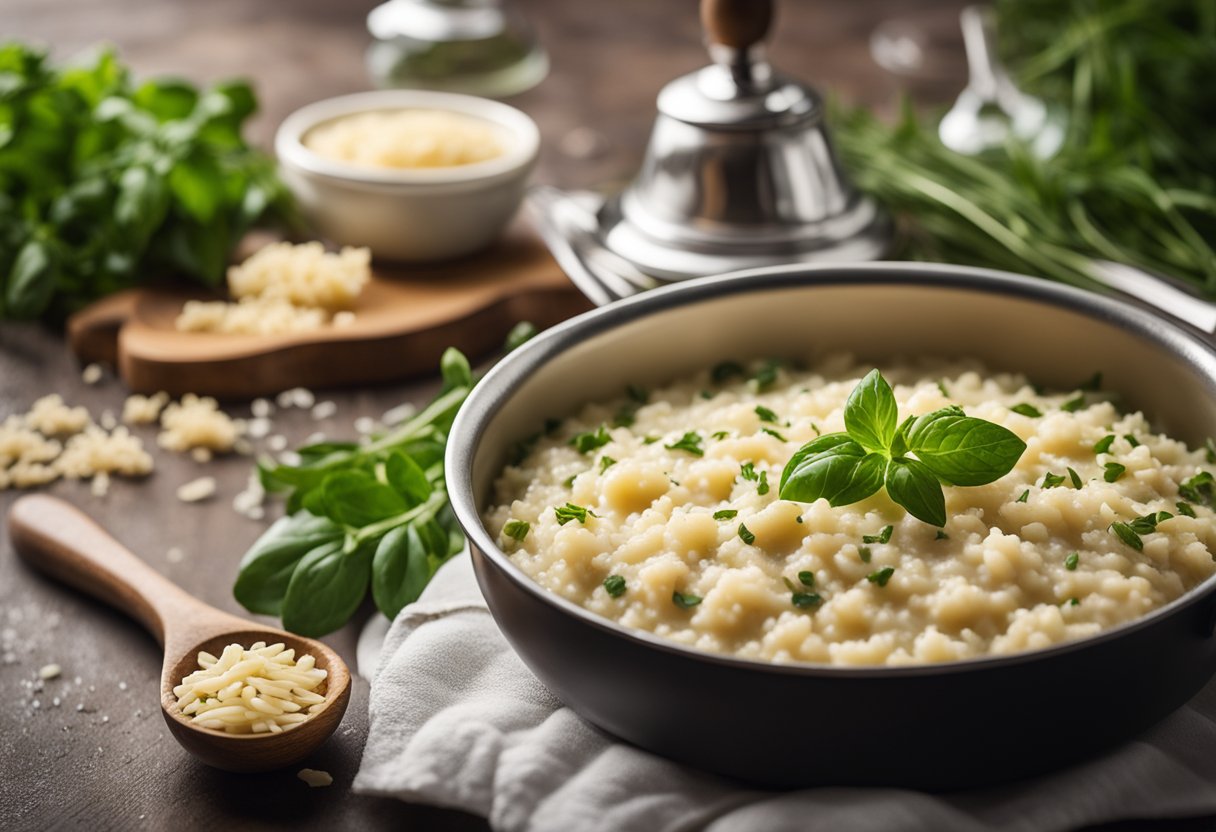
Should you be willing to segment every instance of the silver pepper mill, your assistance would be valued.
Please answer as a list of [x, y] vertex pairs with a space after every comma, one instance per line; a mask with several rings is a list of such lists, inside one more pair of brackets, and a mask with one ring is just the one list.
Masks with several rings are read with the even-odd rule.
[[763, 42], [773, 22], [773, 0], [702, 0], [701, 15], [713, 64], [669, 83], [658, 96], [658, 114], [642, 168], [628, 189], [605, 202], [596, 216], [601, 244], [645, 273], [666, 281], [784, 263], [865, 261], [882, 257], [891, 239], [891, 222], [872, 200], [855, 190], [841, 168], [824, 125], [824, 101], [814, 90], [773, 70], [766, 59]]

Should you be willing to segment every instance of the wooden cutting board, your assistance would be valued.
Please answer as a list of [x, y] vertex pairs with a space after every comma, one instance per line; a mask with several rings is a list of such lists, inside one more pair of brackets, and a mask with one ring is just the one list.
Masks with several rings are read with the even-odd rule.
[[105, 298], [73, 316], [68, 323], [69, 344], [81, 361], [111, 364], [134, 393], [163, 390], [176, 396], [189, 392], [231, 399], [249, 398], [299, 386], [311, 388], [373, 384], [436, 372], [443, 349], [454, 345], [474, 360], [499, 349], [514, 324], [526, 320], [543, 329], [592, 307], [574, 288], [540, 241], [519, 224], [490, 249], [466, 259], [434, 265], [373, 265], [373, 276], [355, 304], [355, 323], [342, 327], [327, 326], [315, 331], [269, 336], [178, 332], [173, 324], [186, 299], [207, 297], [198, 287], [134, 289]]

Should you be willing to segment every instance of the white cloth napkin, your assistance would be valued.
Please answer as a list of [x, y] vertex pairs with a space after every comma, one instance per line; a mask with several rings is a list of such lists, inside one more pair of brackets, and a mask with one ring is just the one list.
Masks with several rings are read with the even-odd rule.
[[731, 782], [674, 763], [614, 740], [561, 705], [515, 655], [497, 628], [479, 592], [467, 553], [445, 564], [417, 602], [403, 610], [389, 631], [370, 693], [370, 729], [355, 791], [462, 810], [487, 817], [494, 829], [569, 832], [573, 830], [642, 830], [664, 832], [705, 828], [713, 832], [801, 830], [808, 829], [952, 832], [965, 830], [1049, 832], [1120, 819], [1145, 819], [1216, 814], [1216, 683], [1147, 734], [1102, 758], [1019, 785], [946, 795], [894, 789], [818, 788], [783, 793], [747, 790]]

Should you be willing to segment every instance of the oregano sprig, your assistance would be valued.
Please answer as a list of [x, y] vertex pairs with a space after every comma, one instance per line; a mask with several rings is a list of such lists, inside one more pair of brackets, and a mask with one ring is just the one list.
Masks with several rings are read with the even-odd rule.
[[884, 486], [889, 497], [919, 519], [939, 527], [946, 523], [943, 486], [976, 486], [990, 483], [1012, 470], [1027, 445], [1007, 428], [965, 414], [960, 407], [951, 406], [899, 422], [893, 390], [876, 368], [858, 383], [847, 400], [844, 413], [845, 432], [821, 435], [798, 450], [783, 470], [779, 490], [780, 499], [809, 503], [825, 497], [832, 506], [848, 505], [870, 497]]

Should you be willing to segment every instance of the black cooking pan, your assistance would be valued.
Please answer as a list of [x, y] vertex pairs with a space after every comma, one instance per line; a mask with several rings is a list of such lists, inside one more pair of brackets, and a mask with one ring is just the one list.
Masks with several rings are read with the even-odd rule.
[[1087, 757], [1134, 736], [1188, 701], [1216, 672], [1216, 577], [1149, 615], [1091, 638], [1018, 655], [912, 667], [843, 668], [810, 664], [780, 665], [703, 653], [609, 622], [543, 589], [512, 564], [480, 520], [513, 443], [538, 431], [546, 418], [568, 416], [584, 403], [618, 396], [628, 382], [647, 386], [685, 376], [726, 359], [802, 357], [845, 349], [870, 362], [927, 355], [981, 360], [992, 369], [1023, 372], [1039, 383], [1067, 390], [1099, 370], [1124, 407], [1146, 411], [1156, 428], [1193, 444], [1216, 432], [1216, 352], [1197, 337], [1127, 304], [1046, 282], [992, 271], [921, 264], [868, 264], [853, 266], [780, 268], [679, 284], [593, 311], [543, 333], [497, 365], [471, 394], [453, 426], [446, 462], [449, 493], [457, 516], [469, 536], [477, 577], [497, 623], [523, 660], [562, 701], [594, 724], [631, 743], [691, 765], [763, 786], [878, 784], [934, 789], [968, 787], [1027, 776]]

